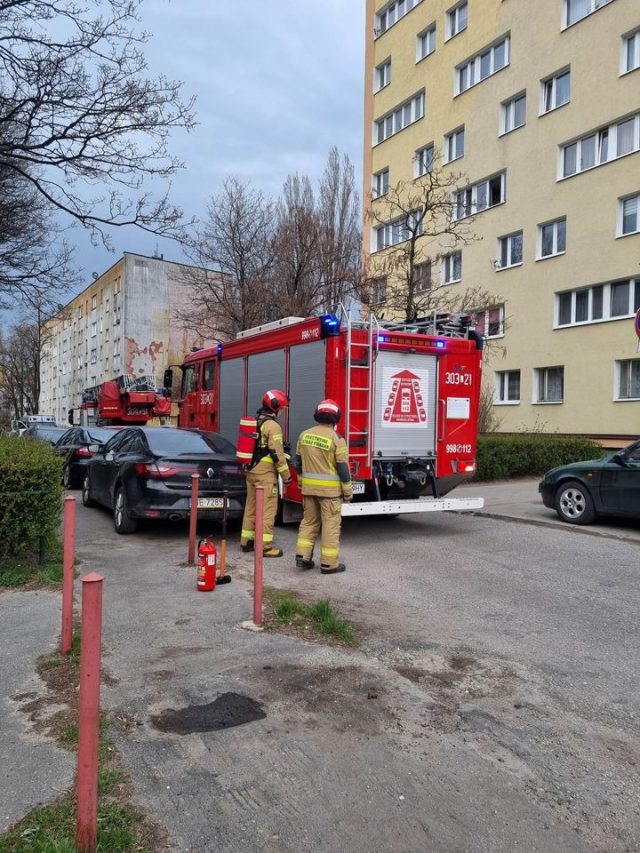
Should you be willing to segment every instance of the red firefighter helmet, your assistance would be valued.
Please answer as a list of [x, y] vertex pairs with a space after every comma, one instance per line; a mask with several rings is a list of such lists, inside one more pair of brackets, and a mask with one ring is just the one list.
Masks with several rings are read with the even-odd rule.
[[330, 399], [325, 399], [318, 404], [314, 413], [314, 418], [323, 422], [338, 423], [341, 417], [341, 413], [340, 408], [334, 400]]
[[277, 413], [282, 408], [288, 406], [289, 402], [287, 395], [283, 391], [275, 389], [269, 389], [264, 395], [262, 399], [262, 403], [265, 408], [275, 413]]

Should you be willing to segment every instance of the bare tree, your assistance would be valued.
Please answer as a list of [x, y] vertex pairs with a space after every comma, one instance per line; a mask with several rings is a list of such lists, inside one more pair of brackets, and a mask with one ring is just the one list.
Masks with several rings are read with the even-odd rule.
[[180, 320], [191, 327], [196, 321], [211, 339], [233, 337], [237, 332], [260, 324], [272, 318], [273, 295], [269, 289], [274, 260], [274, 221], [273, 204], [248, 183], [243, 183], [235, 178], [227, 178], [219, 194], [211, 199], [204, 224], [192, 242], [191, 256], [196, 266], [191, 276], [192, 294], [191, 304], [181, 313]]
[[452, 286], [435, 272], [440, 266], [449, 267], [451, 278], [456, 279], [460, 248], [478, 239], [473, 230], [473, 217], [460, 215], [457, 192], [463, 182], [463, 176], [442, 168], [434, 158], [430, 168], [418, 181], [401, 181], [370, 205], [367, 219], [375, 226], [378, 242], [374, 249], [384, 249], [372, 265], [372, 270], [364, 281], [364, 300], [372, 304], [383, 301], [385, 314], [392, 318], [402, 317], [408, 323], [433, 312], [444, 310], [459, 312], [472, 311], [495, 303], [498, 297], [480, 285]]
[[[94, 238], [109, 244], [107, 227], [132, 224], [152, 232], [169, 236], [177, 236], [182, 212], [168, 201], [166, 182], [182, 164], [168, 153], [168, 139], [171, 129], [193, 127], [193, 102], [180, 99], [181, 84], [161, 77], [149, 78], [142, 49], [149, 36], [138, 29], [138, 10], [142, 0], [0, 0], [0, 173], [8, 173], [24, 184], [24, 197], [35, 196], [41, 204], [88, 228]], [[156, 198], [147, 186], [148, 182], [164, 188]]]
[[72, 250], [63, 242], [58, 242], [58, 229], [54, 227], [53, 219], [44, 201], [32, 188], [25, 186], [16, 174], [0, 167], [0, 307], [12, 307], [16, 302], [32, 306], [54, 298], [63, 290], [73, 287], [78, 282], [77, 273], [72, 264]]
[[320, 258], [323, 287], [322, 294], [324, 310], [329, 311], [339, 302], [344, 302], [355, 293], [360, 276], [361, 256], [360, 203], [355, 184], [354, 168], [347, 155], [341, 157], [335, 146], [330, 151], [326, 168], [320, 183], [318, 211], [320, 235]]

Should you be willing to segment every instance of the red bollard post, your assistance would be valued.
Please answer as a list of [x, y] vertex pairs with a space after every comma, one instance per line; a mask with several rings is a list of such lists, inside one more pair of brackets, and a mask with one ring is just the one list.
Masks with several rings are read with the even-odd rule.
[[254, 553], [254, 605], [253, 620], [255, 626], [262, 626], [263, 570], [263, 543], [264, 521], [264, 487], [257, 485], [256, 490], [255, 538]]
[[194, 564], [195, 560], [196, 541], [197, 511], [199, 488], [199, 481], [200, 475], [196, 473], [192, 475], [191, 502], [190, 515], [189, 538], [188, 560], [189, 564]]
[[94, 571], [82, 577], [82, 601], [78, 731], [78, 745], [76, 795], [77, 799], [76, 822], [76, 847], [83, 853], [95, 853], [97, 841], [97, 803], [100, 691], [100, 675], [103, 577]]
[[63, 531], [64, 541], [63, 570], [61, 647], [61, 652], [64, 656], [71, 651], [73, 635], [73, 590], [75, 555], [75, 532], [76, 498], [72, 496], [65, 496], [64, 501], [64, 509], [63, 513], [64, 525]]

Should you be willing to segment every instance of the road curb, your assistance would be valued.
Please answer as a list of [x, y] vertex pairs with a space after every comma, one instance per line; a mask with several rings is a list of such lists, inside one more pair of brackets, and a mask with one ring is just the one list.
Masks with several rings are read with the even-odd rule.
[[602, 531], [590, 530], [579, 526], [565, 525], [553, 522], [526, 518], [491, 512], [472, 512], [470, 514], [476, 517], [482, 517], [514, 523], [553, 529], [564, 533], [584, 535], [612, 540], [629, 544], [640, 545], [640, 539], [622, 536]]

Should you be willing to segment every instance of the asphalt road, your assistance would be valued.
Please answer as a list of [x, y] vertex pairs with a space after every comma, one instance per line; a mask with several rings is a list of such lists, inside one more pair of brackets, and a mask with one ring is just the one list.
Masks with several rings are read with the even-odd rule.
[[[330, 648], [280, 635], [252, 635], [237, 626], [250, 616], [250, 560], [231, 545], [234, 582], [207, 595], [195, 591], [195, 570], [186, 566], [186, 527], [148, 526], [135, 536], [116, 537], [108, 512], [79, 508], [78, 550], [86, 568], [105, 573], [105, 665], [111, 677], [102, 702], [123, 730], [118, 739], [142, 806], [168, 828], [178, 850], [277, 851], [534, 851], [640, 851], [639, 600], [640, 547], [638, 543], [471, 515], [434, 515], [387, 520], [349, 519], [344, 526], [343, 555], [349, 570], [340, 577], [293, 569], [294, 528], [277, 531], [287, 556], [266, 563], [266, 583], [299, 590], [312, 601], [327, 595], [355, 626], [361, 643], [356, 651]], [[152, 719], [164, 711], [206, 705], [230, 690], [262, 703], [266, 718], [224, 731], [176, 734], [159, 730]]]

